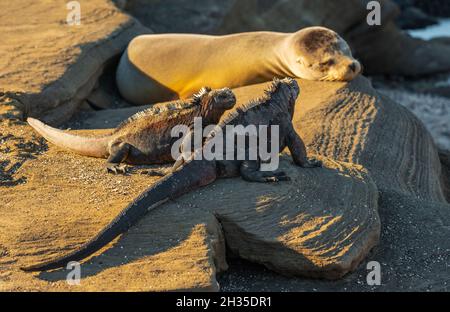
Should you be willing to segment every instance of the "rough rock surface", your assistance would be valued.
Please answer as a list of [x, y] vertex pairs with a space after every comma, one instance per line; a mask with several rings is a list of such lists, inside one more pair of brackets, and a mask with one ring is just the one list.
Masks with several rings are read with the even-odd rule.
[[441, 163], [442, 169], [441, 178], [441, 182], [444, 193], [446, 199], [450, 204], [450, 150], [446, 149], [440, 149], [439, 151], [439, 155]]
[[450, 150], [450, 100], [449, 98], [426, 94], [422, 94], [400, 89], [387, 89], [383, 88], [378, 90], [382, 93], [393, 99], [395, 101], [402, 104], [415, 114], [425, 125], [439, 148]]
[[217, 32], [226, 33], [245, 31], [268, 30], [292, 32], [307, 26], [320, 25], [334, 29], [348, 41], [356, 55], [363, 62], [366, 74], [375, 74], [417, 76], [450, 71], [450, 47], [437, 43], [431, 43], [411, 38], [403, 33], [395, 26], [394, 21], [399, 12], [397, 6], [389, 0], [380, 1], [381, 5], [381, 26], [368, 26], [366, 17], [369, 11], [365, 8], [369, 0], [339, 0], [335, 1], [321, 0], [316, 1], [300, 0], [267, 1], [263, 0], [250, 0], [248, 1], [236, 1], [233, 7], [225, 18], [223, 23]]
[[[297, 279], [293, 280], [264, 273], [263, 280], [286, 280], [282, 288], [312, 285], [321, 289], [367, 289], [360, 281], [366, 265], [357, 266], [377, 242], [380, 229], [376, 202], [378, 190], [381, 195], [381, 243], [366, 259], [381, 261], [389, 276], [385, 282], [391, 289], [398, 279], [407, 281], [400, 289], [417, 289], [430, 286], [431, 276], [445, 261], [449, 243], [441, 238], [446, 235], [445, 216], [449, 211], [440, 186], [440, 167], [437, 152], [425, 127], [407, 110], [377, 93], [363, 77], [349, 83], [325, 83], [300, 81], [301, 92], [294, 120], [295, 126], [306, 142], [310, 153], [326, 155], [325, 168], [310, 170], [293, 167], [287, 157], [281, 164], [294, 180], [285, 184], [256, 185], [239, 179], [221, 180], [197, 192], [191, 193], [148, 214], [137, 226], [89, 260], [81, 286], [72, 289], [64, 282], [66, 271], [35, 274], [27, 274], [17, 271], [18, 266], [45, 259], [73, 249], [90, 237], [109, 220], [132, 198], [156, 179], [137, 174], [144, 169], [138, 166], [132, 175], [124, 177], [110, 176], [103, 173], [102, 160], [81, 157], [61, 151], [50, 145], [49, 150], [35, 160], [26, 162], [16, 174], [25, 177], [27, 182], [7, 191], [5, 209], [9, 217], [3, 220], [1, 245], [5, 253], [4, 263], [5, 289], [91, 290], [95, 289], [114, 290], [217, 289], [215, 273], [226, 268], [222, 234], [233, 254], [284, 274], [314, 277], [337, 278], [352, 270], [358, 270], [335, 283]], [[239, 104], [260, 95], [266, 84], [235, 89]], [[111, 110], [91, 113], [91, 118], [80, 118], [88, 127], [103, 128], [105, 114], [113, 114]], [[245, 279], [233, 288], [229, 281], [236, 270], [221, 278], [225, 290], [249, 287], [250, 280]], [[117, 122], [135, 112], [137, 108], [115, 110], [121, 118], [111, 119], [111, 123]], [[113, 272], [119, 276], [114, 283], [103, 281]], [[444, 279], [431, 281], [440, 290]], [[425, 277], [424, 283], [415, 286], [413, 281]], [[410, 272], [420, 270], [412, 281]], [[188, 259], [193, 261], [179, 263], [177, 259]], [[437, 227], [420, 226], [423, 222]], [[168, 226], [170, 219], [178, 226]], [[406, 268], [400, 270], [397, 266], [406, 264]], [[374, 183], [363, 166], [370, 171]], [[154, 286], [162, 278], [165, 283]], [[129, 279], [140, 271], [138, 278]], [[420, 262], [412, 259], [421, 255]]]
[[163, 1], [157, 0], [126, 0], [122, 6], [124, 10], [135, 17], [144, 25], [148, 27], [157, 33], [213, 33], [218, 28], [227, 12], [230, 10], [234, 0], [198, 0], [194, 1], [186, 0], [167, 0]]
[[68, 119], [80, 104], [94, 88], [98, 78], [107, 62], [120, 53], [134, 36], [149, 31], [132, 18], [118, 10], [110, 1], [104, 0], [83, 1], [81, 9], [81, 25], [68, 25], [66, 21], [69, 11], [66, 7], [66, 2], [56, 1], [46, 1], [32, 2], [24, 0], [0, 2], [0, 31], [2, 35], [0, 46], [2, 53], [0, 60], [0, 92], [15, 100], [15, 105], [27, 115], [44, 117], [49, 122], [57, 123]]
[[[377, 261], [381, 264], [382, 286], [368, 286], [366, 280], [368, 272], [365, 265], [361, 265], [355, 272], [333, 283], [300, 279], [291, 279], [275, 275], [247, 263], [232, 263], [230, 270], [221, 277], [220, 282], [222, 290], [323, 291], [359, 291], [363, 290], [392, 291], [410, 290], [417, 291], [450, 289], [448, 267], [450, 251], [450, 244], [447, 238], [450, 233], [448, 223], [450, 215], [450, 206], [445, 200], [440, 184], [440, 176], [448, 177], [442, 151], [440, 156], [444, 169], [442, 173], [438, 154], [431, 137], [421, 122], [407, 110], [394, 102], [372, 90], [368, 82], [360, 78], [347, 85], [337, 83], [335, 89], [316, 82], [303, 82], [300, 103], [303, 107], [295, 117], [297, 129], [307, 143], [309, 151], [327, 156], [331, 158], [359, 163], [368, 169], [380, 192], [379, 211], [381, 222], [381, 239], [377, 247], [368, 256], [364, 262]], [[317, 99], [317, 94], [321, 94], [322, 100]]]
[[448, 1], [444, 0], [414, 0], [414, 5], [418, 7], [427, 13], [434, 16], [445, 17], [450, 17], [450, 4]]
[[[448, 154], [438, 151], [422, 123], [403, 107], [376, 92], [363, 77], [349, 83], [331, 83], [300, 81], [301, 92], [294, 120], [295, 127], [307, 143], [308, 151], [324, 160], [325, 168], [307, 170], [292, 166], [286, 155], [280, 164], [294, 180], [283, 184], [255, 185], [238, 179], [222, 180], [152, 211], [137, 225], [83, 264], [81, 286], [71, 286], [66, 283], [67, 270], [39, 273], [23, 273], [18, 268], [74, 250], [111, 220], [130, 200], [157, 179], [143, 174], [148, 167], [135, 167], [129, 176], [114, 176], [104, 173], [103, 160], [77, 156], [48, 145], [19, 120], [0, 120], [0, 241], [0, 290], [112, 290], [218, 290], [216, 273], [226, 270], [225, 245], [229, 248], [228, 252], [283, 274], [340, 279], [332, 282], [298, 278], [290, 279], [245, 264], [226, 273], [219, 281], [223, 290], [448, 290], [450, 253], [448, 187]], [[58, 123], [68, 118], [86, 97], [99, 107], [123, 107], [125, 102], [109, 106], [110, 94], [104, 90], [92, 93], [103, 68], [118, 55], [132, 37], [148, 30], [105, 0], [82, 2], [82, 26], [66, 26], [66, 7], [56, 0], [34, 4], [22, 0], [0, 5], [0, 14], [7, 14], [0, 26], [5, 40], [0, 45], [7, 53], [0, 63], [0, 114], [9, 118], [21, 115], [45, 116], [47, 121]], [[373, 70], [399, 74], [420, 74], [446, 68], [445, 61], [432, 45], [424, 48], [421, 42], [404, 38], [390, 22], [396, 12], [386, 0], [383, 12], [384, 26], [369, 31], [363, 27], [366, 11], [359, 0], [350, 10], [347, 5], [353, 1], [254, 1], [217, 3], [211, 6], [236, 5], [223, 25], [251, 27], [293, 31], [301, 25], [324, 24], [343, 33]], [[179, 25], [163, 18], [191, 10], [188, 1], [147, 1], [157, 12], [154, 25], [161, 31], [182, 31], [190, 20], [177, 18]], [[70, 126], [76, 128], [111, 128], [139, 108], [85, 112]], [[379, 261], [382, 266], [382, 287], [368, 287], [365, 281], [367, 261]], [[211, 11], [188, 30], [211, 32], [223, 15]], [[260, 95], [266, 83], [235, 90], [240, 103]], [[117, 5], [138, 16], [140, 1], [117, 0]], [[373, 51], [367, 51], [368, 42], [384, 43]], [[200, 5], [191, 16], [210, 10]], [[418, 48], [418, 56], [407, 58], [412, 48]], [[419, 63], [434, 55], [436, 62]], [[170, 7], [181, 10], [168, 15]]]
[[[387, 292], [410, 291], [450, 291], [450, 274], [448, 269], [450, 261], [449, 227], [450, 205], [429, 201], [418, 200], [414, 197], [401, 195], [396, 192], [389, 191], [380, 193], [379, 212], [382, 226], [380, 243], [367, 257], [362, 265], [354, 272], [337, 281], [333, 282], [284, 277], [273, 273], [260, 267], [239, 261], [235, 262], [229, 261], [230, 268], [219, 280], [222, 291], [350, 291], [374, 291]], [[369, 271], [365, 265], [371, 261], [377, 261], [381, 267], [381, 286], [369, 286], [366, 279]]]
[[0, 226], [0, 290], [7, 291], [41, 290], [50, 291], [156, 291], [184, 289], [218, 290], [215, 278], [216, 268], [223, 270], [226, 266], [222, 233], [218, 224], [212, 215], [184, 206], [155, 211], [116, 242], [114, 246], [81, 267], [82, 281], [78, 287], [66, 284], [66, 277], [70, 270], [63, 270], [33, 275], [19, 271], [19, 266], [63, 253], [80, 245], [110, 221], [126, 204], [155, 179], [138, 173], [131, 176], [113, 176], [104, 172], [101, 159], [84, 158], [50, 147], [48, 151], [36, 160], [27, 162], [18, 172], [28, 181], [13, 188], [0, 188], [2, 200]]
[[[215, 272], [225, 269], [222, 232], [231, 251], [241, 257], [266, 266], [271, 269], [285, 274], [334, 279], [354, 270], [378, 241], [380, 226], [377, 210], [377, 188], [365, 169], [358, 165], [324, 159], [325, 168], [307, 170], [292, 166], [290, 159], [282, 159], [281, 167], [290, 173], [292, 182], [264, 185], [244, 182], [240, 179], [221, 180], [199, 191], [187, 195], [150, 213], [134, 228], [88, 261], [80, 288], [74, 290], [114, 290], [216, 289]], [[17, 270], [19, 266], [46, 259], [76, 248], [115, 215], [129, 200], [155, 180], [137, 173], [143, 169], [138, 167], [133, 175], [122, 177], [105, 175], [101, 164], [103, 160], [81, 157], [61, 151], [50, 145], [49, 150], [34, 161], [29, 161], [18, 170], [17, 174], [26, 178], [27, 182], [5, 192], [7, 218], [2, 219], [2, 240], [0, 244], [5, 250], [5, 289], [37, 289], [58, 290], [73, 289], [65, 284], [65, 270], [38, 274], [26, 274]], [[260, 95], [264, 84], [254, 87], [242, 88], [236, 91], [239, 103]], [[325, 100], [322, 89], [317, 93], [302, 81], [303, 88], [315, 94], [317, 104]], [[343, 85], [329, 83], [327, 90], [331, 94]], [[125, 119], [134, 109], [118, 110]], [[107, 277], [119, 273], [113, 285]], [[96, 112], [97, 120], [101, 125], [103, 112]], [[297, 114], [307, 107], [299, 102]], [[164, 279], [165, 283], [156, 286], [158, 278]], [[176, 266], [178, 259], [190, 259]], [[178, 224], [168, 226], [169, 219]], [[137, 273], [141, 274], [139, 278], [131, 278]], [[309, 110], [315, 110], [313, 102]], [[153, 272], [148, 275], [140, 272]]]
[[396, 20], [396, 25], [403, 29], [418, 29], [426, 27], [432, 25], [437, 24], [437, 19], [430, 16], [425, 13], [419, 9], [414, 7], [407, 7], [401, 9], [401, 14]]
[[[421, 121], [405, 108], [374, 90], [368, 80], [361, 76], [349, 83], [326, 83], [310, 81], [301, 81], [301, 93], [294, 118], [294, 124], [297, 130], [311, 151], [315, 154], [322, 155], [335, 160], [359, 164], [367, 168], [380, 189], [392, 189], [426, 199], [443, 201], [443, 195], [440, 186], [439, 178], [441, 170], [437, 151], [432, 138]], [[238, 88], [235, 92], [238, 98], [250, 99], [252, 95], [262, 91], [266, 84]]]

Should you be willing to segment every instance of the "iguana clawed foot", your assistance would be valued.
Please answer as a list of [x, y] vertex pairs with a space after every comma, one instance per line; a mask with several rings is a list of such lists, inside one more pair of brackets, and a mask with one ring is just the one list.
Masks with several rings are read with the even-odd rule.
[[122, 165], [114, 163], [108, 163], [106, 167], [108, 173], [111, 173], [116, 175], [119, 174], [126, 174], [128, 166], [124, 164]]
[[273, 172], [267, 172], [267, 175], [265, 176], [264, 177], [267, 183], [268, 182], [274, 182], [285, 181], [289, 181], [291, 180], [289, 176], [283, 171], [275, 171]]
[[309, 158], [303, 165], [302, 163], [302, 167], [307, 168], [322, 167], [322, 161], [319, 160], [315, 158]]

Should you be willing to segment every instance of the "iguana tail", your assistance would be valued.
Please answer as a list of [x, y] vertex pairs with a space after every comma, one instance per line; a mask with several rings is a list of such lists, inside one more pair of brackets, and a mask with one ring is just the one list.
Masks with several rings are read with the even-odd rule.
[[108, 144], [111, 139], [110, 136], [98, 137], [84, 137], [68, 133], [64, 131], [51, 127], [36, 119], [32, 118], [27, 119], [28, 124], [32, 127], [48, 141], [60, 147], [74, 152], [81, 155], [102, 158], [108, 157]]
[[115, 238], [126, 231], [150, 210], [166, 202], [171, 199], [179, 197], [183, 194], [213, 182], [216, 178], [215, 162], [203, 160], [194, 160], [187, 163], [178, 170], [166, 176], [142, 193], [96, 236], [79, 249], [69, 254], [53, 260], [21, 269], [27, 271], [43, 271], [50, 270], [66, 266], [69, 262], [82, 260], [105, 246]]

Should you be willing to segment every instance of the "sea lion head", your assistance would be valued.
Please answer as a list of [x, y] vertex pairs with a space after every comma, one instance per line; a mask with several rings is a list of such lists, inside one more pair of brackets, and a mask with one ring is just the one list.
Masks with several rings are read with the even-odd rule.
[[355, 78], [361, 71], [361, 65], [352, 55], [350, 48], [344, 39], [343, 39], [335, 32], [327, 28], [321, 27], [308, 27], [293, 34], [290, 43], [290, 49], [294, 51], [294, 55], [290, 57], [291, 65], [294, 74], [300, 78], [311, 80], [338, 81], [349, 81]]

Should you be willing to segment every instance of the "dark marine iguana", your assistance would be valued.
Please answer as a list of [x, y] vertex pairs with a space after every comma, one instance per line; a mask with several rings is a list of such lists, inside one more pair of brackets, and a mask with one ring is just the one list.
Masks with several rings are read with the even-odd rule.
[[[21, 269], [28, 271], [37, 271], [50, 270], [66, 266], [68, 262], [82, 260], [103, 247], [115, 238], [126, 231], [150, 210], [170, 200], [214, 182], [217, 178], [234, 177], [240, 175], [243, 179], [253, 182], [272, 182], [289, 180], [288, 176], [282, 171], [260, 171], [261, 160], [208, 160], [203, 159], [195, 160], [195, 156], [202, 152], [208, 141], [212, 139], [219, 130], [224, 132], [223, 138], [226, 138], [227, 125], [279, 125], [279, 131], [279, 153], [287, 146], [291, 153], [294, 163], [299, 166], [308, 168], [321, 166], [320, 161], [307, 158], [306, 151], [303, 141], [295, 131], [292, 122], [295, 102], [299, 92], [299, 87], [295, 80], [287, 78], [282, 80], [275, 80], [262, 98], [252, 101], [241, 107], [235, 109], [211, 131], [202, 148], [195, 150], [193, 155], [182, 165], [174, 165], [173, 171], [142, 193], [130, 204], [108, 225], [96, 236], [80, 248], [69, 254], [56, 259]], [[227, 154], [224, 148], [223, 155]]]
[[234, 106], [236, 102], [235, 94], [228, 88], [215, 90], [205, 87], [189, 100], [183, 101], [179, 100], [165, 105], [167, 109], [162, 111], [153, 107], [135, 114], [122, 123], [109, 135], [98, 137], [83, 137], [65, 132], [47, 125], [33, 118], [28, 118], [27, 122], [40, 134], [46, 139], [55, 145], [82, 155], [103, 158], [107, 158], [107, 168], [109, 172], [117, 173], [125, 171], [125, 167], [119, 164], [123, 162], [136, 165], [141, 164], [159, 164], [172, 162], [171, 147], [178, 138], [171, 136], [171, 130], [176, 125], [184, 125], [189, 126], [193, 121], [195, 117], [202, 117], [202, 122], [204, 126], [217, 123], [224, 112]]

